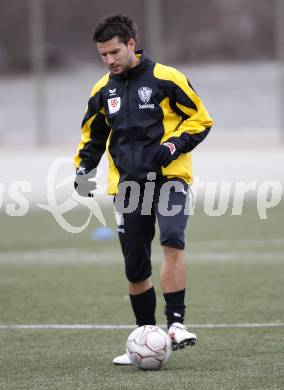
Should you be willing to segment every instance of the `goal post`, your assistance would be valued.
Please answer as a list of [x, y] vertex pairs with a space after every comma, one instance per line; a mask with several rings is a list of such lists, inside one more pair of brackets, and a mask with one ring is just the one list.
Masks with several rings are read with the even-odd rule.
[[284, 0], [274, 0], [274, 16], [275, 36], [275, 40], [276, 56], [279, 67], [279, 82], [280, 116], [281, 138], [284, 143]]
[[31, 60], [31, 65], [34, 82], [33, 104], [35, 128], [35, 141], [37, 145], [42, 146], [47, 144], [48, 138], [47, 129], [48, 131], [47, 116], [46, 83], [45, 84], [46, 75], [45, 53], [44, 42], [44, 0], [29, 0], [29, 24], [30, 38]]

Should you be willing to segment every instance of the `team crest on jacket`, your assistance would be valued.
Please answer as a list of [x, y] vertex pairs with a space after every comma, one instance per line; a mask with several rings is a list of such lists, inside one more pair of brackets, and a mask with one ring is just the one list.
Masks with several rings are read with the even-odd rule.
[[144, 104], [139, 104], [139, 108], [142, 109], [149, 108], [153, 109], [154, 108], [154, 104], [147, 104], [150, 100], [152, 93], [152, 89], [148, 87], [142, 87], [138, 89], [138, 94], [140, 98]]
[[108, 99], [108, 103], [109, 113], [111, 114], [115, 113], [119, 111], [121, 106], [121, 98], [119, 97], [114, 97], [116, 98], [112, 98]]

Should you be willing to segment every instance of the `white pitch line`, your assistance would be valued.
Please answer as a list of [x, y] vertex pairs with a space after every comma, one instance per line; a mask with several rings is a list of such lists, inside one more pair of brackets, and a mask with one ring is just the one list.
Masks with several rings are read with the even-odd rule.
[[[135, 328], [135, 325], [108, 324], [9, 324], [5, 325], [0, 325], [0, 330], [97, 330], [131, 329]], [[271, 327], [275, 328], [284, 327], [284, 322], [271, 322], [269, 323], [240, 323], [228, 324], [224, 323], [208, 324], [188, 324], [187, 326], [190, 328], [211, 329], [220, 328], [271, 328]], [[158, 326], [165, 328], [167, 326], [164, 324]]]
[[[121, 253], [105, 253], [95, 254], [91, 252], [67, 251], [39, 251], [17, 252], [9, 252], [5, 253], [0, 251], [0, 264], [4, 263], [15, 264], [71, 264], [75, 265], [90, 264], [116, 264], [124, 262]], [[201, 261], [213, 261], [211, 262], [228, 261], [252, 260], [259, 261], [282, 261], [284, 256], [282, 251], [276, 252], [239, 251], [231, 250], [230, 252], [226, 251], [191, 252], [187, 255], [190, 262]], [[163, 254], [154, 252], [152, 254], [152, 262], [160, 262]]]

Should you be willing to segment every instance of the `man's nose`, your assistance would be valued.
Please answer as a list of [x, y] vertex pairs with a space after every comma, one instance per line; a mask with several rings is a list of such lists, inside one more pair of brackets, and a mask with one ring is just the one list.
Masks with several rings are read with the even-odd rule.
[[106, 57], [106, 61], [108, 65], [112, 65], [114, 63], [114, 59], [112, 55], [107, 55]]

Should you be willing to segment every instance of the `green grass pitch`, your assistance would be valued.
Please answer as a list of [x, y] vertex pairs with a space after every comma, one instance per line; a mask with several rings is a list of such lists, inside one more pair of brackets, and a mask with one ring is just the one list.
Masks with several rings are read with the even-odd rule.
[[[25, 217], [0, 216], [0, 389], [7, 390], [110, 390], [127, 389], [180, 390], [186, 389], [207, 390], [232, 390], [284, 389], [284, 326], [270, 327], [261, 324], [273, 323], [284, 324], [283, 304], [284, 300], [283, 277], [284, 272], [283, 203], [268, 211], [268, 220], [259, 220], [254, 201], [247, 202], [242, 216], [207, 217], [199, 208], [189, 224], [186, 254], [188, 265], [187, 323], [201, 326], [194, 329], [198, 336], [198, 343], [195, 347], [173, 353], [171, 359], [164, 369], [156, 372], [143, 372], [133, 367], [120, 367], [112, 365], [112, 358], [123, 351], [129, 329], [6, 329], [2, 325], [42, 324], [134, 324], [129, 304], [122, 257], [117, 239], [99, 242], [91, 239], [91, 231], [100, 225], [94, 218], [86, 231], [77, 235], [72, 235], [62, 230], [48, 213], [31, 212]], [[157, 316], [158, 323], [164, 324], [162, 292], [159, 287], [158, 279], [161, 256], [157, 233], [153, 247], [153, 275], [158, 299]], [[207, 324], [259, 324], [259, 327], [237, 327], [203, 328]], [[83, 211], [69, 216], [69, 221], [79, 224], [86, 219], [87, 212]], [[115, 225], [112, 211], [104, 210], [109, 227]]]

